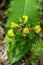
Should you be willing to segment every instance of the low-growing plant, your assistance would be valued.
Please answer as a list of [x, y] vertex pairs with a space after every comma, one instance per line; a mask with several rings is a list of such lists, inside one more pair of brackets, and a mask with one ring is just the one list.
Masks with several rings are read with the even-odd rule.
[[[40, 13], [38, 4], [38, 0], [18, 0], [20, 1], [16, 0], [13, 0], [9, 6], [8, 13], [8, 21], [6, 25], [6, 36], [5, 41], [6, 39], [7, 52], [8, 58], [10, 63], [12, 64], [16, 62], [22, 58], [20, 57], [22, 57], [32, 49], [32, 56], [33, 56], [34, 56], [34, 57], [31, 58], [33, 58], [32, 60], [35, 61], [33, 60], [34, 58], [35, 57], [37, 57], [33, 55], [35, 55], [36, 53], [36, 49], [38, 48], [37, 45], [38, 45], [40, 49], [41, 49], [40, 45], [35, 43], [38, 41], [36, 39], [38, 34], [40, 33], [41, 29], [39, 22], [40, 20]], [[33, 49], [34, 46], [36, 46], [34, 50]]]
[[32, 54], [30, 58], [29, 59], [30, 63], [33, 65], [37, 65], [38, 64], [38, 60], [40, 60], [43, 56], [43, 40], [42, 40], [39, 42], [33, 43], [32, 45], [31, 52]]

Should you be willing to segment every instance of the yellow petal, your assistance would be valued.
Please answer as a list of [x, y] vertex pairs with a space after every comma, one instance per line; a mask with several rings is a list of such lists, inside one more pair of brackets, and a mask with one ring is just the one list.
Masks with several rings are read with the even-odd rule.
[[38, 33], [42, 30], [41, 29], [40, 25], [38, 25], [34, 27], [35, 32]]
[[9, 31], [7, 32], [9, 36], [15, 36], [14, 31], [13, 33], [13, 29], [9, 29], [11, 30], [7, 30]]
[[29, 33], [29, 28], [27, 27], [25, 28], [24, 28], [23, 32], [25, 33]]
[[23, 15], [22, 18], [26, 20], [24, 21], [28, 21], [28, 16]]
[[17, 24], [13, 22], [11, 24], [11, 28], [15, 28], [18, 27], [18, 24]]

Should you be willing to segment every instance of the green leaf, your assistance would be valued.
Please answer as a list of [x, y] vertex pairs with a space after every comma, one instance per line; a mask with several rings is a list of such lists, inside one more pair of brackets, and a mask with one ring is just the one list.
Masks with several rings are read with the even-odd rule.
[[20, 57], [22, 57], [30, 50], [31, 46], [32, 45], [23, 39], [20, 40], [22, 41], [17, 41], [15, 42], [13, 38], [11, 40], [7, 35], [6, 38], [7, 42], [6, 40], [7, 52], [8, 58], [10, 63], [12, 64], [16, 62], [20, 59], [22, 58]]
[[34, 26], [38, 24], [39, 20], [39, 16], [40, 16], [38, 8], [39, 8], [38, 4], [38, 0], [18, 0], [20, 1], [16, 0], [13, 0], [10, 5], [10, 7], [8, 11], [8, 20], [7, 27], [9, 27], [12, 21], [13, 21], [18, 23], [19, 21], [19, 17], [24, 16], [22, 15], [26, 15], [29, 16], [29, 20], [32, 26]]

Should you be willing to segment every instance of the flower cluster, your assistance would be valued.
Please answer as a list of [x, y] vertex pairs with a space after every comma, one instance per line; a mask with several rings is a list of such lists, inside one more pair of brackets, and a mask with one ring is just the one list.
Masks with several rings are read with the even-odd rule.
[[[12, 22], [10, 27], [12, 28], [10, 29], [9, 29], [7, 33], [9, 37], [10, 36], [15, 36], [14, 30], [12, 29], [18, 28], [16, 29], [20, 28], [18, 31], [20, 31], [21, 32], [20, 30], [22, 28], [22, 31], [23, 35], [24, 33], [24, 37], [25, 36], [30, 33], [30, 30], [33, 29], [33, 32], [39, 33], [41, 30], [41, 29], [40, 25], [38, 25], [32, 28], [28, 27], [29, 26], [23, 27], [23, 29], [22, 26], [19, 26], [21, 25], [14, 22]], [[19, 21], [25, 23], [27, 23], [28, 19], [28, 16], [23, 15], [20, 19], [19, 17]]]

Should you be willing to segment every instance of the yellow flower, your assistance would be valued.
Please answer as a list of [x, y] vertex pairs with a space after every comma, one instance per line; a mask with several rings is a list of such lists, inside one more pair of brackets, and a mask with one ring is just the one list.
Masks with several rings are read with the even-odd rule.
[[22, 18], [26, 20], [24, 21], [28, 21], [28, 16], [23, 15]]
[[15, 35], [13, 31], [13, 29], [9, 29], [11, 30], [7, 30], [9, 31], [7, 32], [9, 36], [14, 36]]
[[17, 24], [13, 22], [11, 24], [11, 28], [15, 28], [18, 27], [18, 24]]
[[25, 27], [23, 31], [25, 34], [28, 33], [29, 33], [29, 28], [27, 27]]
[[20, 22], [22, 22], [22, 18], [19, 18]]
[[41, 29], [40, 25], [38, 25], [34, 27], [35, 32], [38, 33], [42, 30]]

